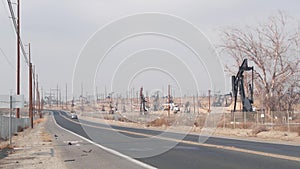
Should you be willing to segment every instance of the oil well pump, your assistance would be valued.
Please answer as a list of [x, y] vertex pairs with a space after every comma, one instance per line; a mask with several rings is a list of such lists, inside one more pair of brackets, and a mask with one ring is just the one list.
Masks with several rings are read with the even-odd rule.
[[[247, 59], [244, 59], [243, 62], [239, 68], [239, 70], [236, 76], [232, 76], [232, 94], [234, 101], [234, 106], [233, 110], [234, 112], [236, 111], [236, 107], [238, 92], [239, 92], [243, 108], [242, 110], [245, 112], [249, 112], [253, 111], [252, 107], [253, 101], [253, 83], [254, 67], [249, 67], [248, 64]], [[249, 93], [247, 93], [251, 96], [246, 96], [244, 85], [244, 75], [243, 75], [245, 71], [252, 71], [251, 81], [252, 82], [248, 84], [248, 89]]]

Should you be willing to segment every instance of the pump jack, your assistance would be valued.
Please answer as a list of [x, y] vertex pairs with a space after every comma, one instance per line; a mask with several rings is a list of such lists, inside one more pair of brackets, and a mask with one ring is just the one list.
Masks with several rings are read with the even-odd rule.
[[[252, 109], [253, 99], [253, 78], [254, 68], [253, 66], [251, 67], [248, 66], [247, 59], [244, 59], [242, 64], [239, 68], [239, 70], [236, 76], [232, 76], [232, 93], [234, 100], [234, 107], [233, 111], [235, 112], [236, 111], [236, 107], [238, 91], [240, 95], [243, 107], [243, 111], [245, 112], [249, 112], [254, 110]], [[252, 71], [252, 80], [251, 84], [248, 85], [250, 94], [250, 98], [245, 96], [244, 81], [244, 74], [243, 76], [244, 71]]]

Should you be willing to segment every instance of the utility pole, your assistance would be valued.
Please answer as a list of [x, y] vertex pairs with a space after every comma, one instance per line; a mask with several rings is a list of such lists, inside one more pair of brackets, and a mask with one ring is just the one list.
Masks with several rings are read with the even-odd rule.
[[31, 128], [33, 128], [33, 110], [32, 95], [32, 68], [30, 48], [30, 42], [29, 44], [29, 116], [31, 120]]
[[98, 87], [96, 85], [96, 105], [98, 102]]
[[58, 85], [57, 83], [56, 94], [56, 100], [57, 110], [58, 108], [58, 102], [59, 98], [57, 97], [59, 97], [58, 90]]
[[49, 99], [49, 103], [50, 105], [49, 106], [51, 110], [52, 105], [51, 101], [52, 103], [52, 98], [51, 87], [50, 89], [50, 95], [48, 101]]
[[194, 111], [194, 115], [196, 113], [196, 109], [195, 96], [193, 94], [193, 103]]
[[132, 108], [133, 104], [132, 106], [133, 98], [133, 87], [130, 92], [130, 102], [131, 114], [133, 110]]
[[208, 106], [208, 112], [212, 111], [210, 109], [210, 104], [211, 106], [210, 102], [211, 104], [211, 90], [208, 90], [208, 96], [209, 94], [208, 98], [209, 97], [208, 103], [209, 101]]
[[105, 99], [107, 96], [107, 89], [105, 84]]
[[81, 83], [81, 109], [83, 109], [83, 83]]
[[32, 66], [33, 72], [33, 77], [32, 75], [33, 79], [33, 117], [36, 113], [36, 91], [35, 93], [36, 86], [35, 71], [35, 66], [34, 65]]
[[170, 96], [171, 98], [170, 93], [170, 85], [168, 85], [168, 117], [170, 117], [170, 108], [171, 110], [170, 101]]
[[[20, 95], [20, 0], [17, 0], [17, 81], [16, 79], [17, 83], [17, 95]], [[16, 118], [20, 118], [20, 110], [18, 107], [16, 113]]]
[[41, 96], [42, 94], [41, 101], [41, 110], [43, 110], [44, 99], [44, 95], [43, 86], [41, 89]]
[[196, 95], [197, 101], [197, 113], [199, 116], [199, 106], [200, 108], [199, 101], [199, 95], [197, 90], [197, 97]]
[[63, 107], [62, 101], [61, 92], [61, 88], [59, 88], [59, 102], [61, 109], [63, 109], [62, 105]]
[[139, 92], [137, 90], [136, 94], [137, 102], [136, 104], [138, 107], [139, 103], [139, 96], [138, 98]]
[[38, 73], [36, 76], [36, 84], [37, 82], [36, 91], [37, 95], [38, 107], [38, 113], [40, 118], [42, 118], [41, 113], [41, 101], [39, 88], [38, 83]]
[[66, 101], [65, 103], [66, 107], [66, 111], [68, 109], [67, 104], [67, 94], [68, 90], [67, 83], [66, 84], [66, 96], [65, 101]]

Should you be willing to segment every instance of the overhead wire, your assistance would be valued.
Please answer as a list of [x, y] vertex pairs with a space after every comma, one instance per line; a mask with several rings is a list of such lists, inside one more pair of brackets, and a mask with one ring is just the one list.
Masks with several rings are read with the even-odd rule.
[[[11, 61], [5, 53], [3, 49], [0, 47], [0, 51], [7, 62], [10, 66], [11, 68], [15, 70], [15, 66], [14, 63], [13, 65]], [[4, 10], [8, 9], [4, 7], [6, 6], [3, 0], [0, 2], [2, 2]], [[7, 12], [9, 12], [8, 10]]]
[[[16, 17], [13, 9], [12, 4], [15, 4], [10, 1], [12, 0], [7, 0], [8, 5], [8, 9], [7, 11], [9, 16], [10, 13], [9, 19], [10, 17], [12, 20], [13, 27], [17, 37], [19, 37], [19, 44], [21, 48], [21, 52], [23, 56], [24, 60], [26, 64], [27, 65], [24, 65], [29, 67], [29, 60], [27, 56], [23, 42], [21, 38], [20, 32], [18, 30], [17, 26]], [[13, 65], [10, 61], [7, 56], [1, 48], [0, 47], [1, 51], [1, 52], [6, 59], [7, 61], [10, 65], [11, 66], [15, 69], [15, 65]], [[2, 0], [3, 6], [6, 10], [7, 8], [5, 8], [5, 5], [3, 1]], [[23, 85], [21, 86], [25, 86], [25, 83], [21, 82]], [[24, 89], [22, 88], [24, 91], [25, 89], [24, 87]]]
[[29, 66], [29, 62], [25, 51], [25, 47], [24, 46], [21, 38], [20, 33], [17, 28], [16, 18], [14, 12], [13, 7], [12, 9], [12, 4], [10, 0], [7, 0], [9, 8], [9, 9], [11, 16], [14, 27], [17, 37], [19, 37], [19, 42], [23, 56], [25, 61], [27, 65], [28, 66]]
[[9, 65], [10, 65], [12, 69], [15, 69], [15, 67], [8, 58], [6, 54], [4, 52], [2, 48], [0, 46], [0, 50], [2, 54], [6, 60]]

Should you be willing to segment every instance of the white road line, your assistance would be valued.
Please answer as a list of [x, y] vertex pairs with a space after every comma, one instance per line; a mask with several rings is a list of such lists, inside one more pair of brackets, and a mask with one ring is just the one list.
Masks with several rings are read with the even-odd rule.
[[[300, 158], [298, 157], [289, 156], [277, 154], [275, 154], [263, 152], [252, 150], [248, 150], [246, 149], [229, 146], [216, 145], [212, 144], [202, 143], [190, 141], [173, 139], [173, 138], [164, 137], [154, 136], [159, 139], [171, 141], [180, 143], [179, 142], [192, 145], [204, 146], [205, 147], [218, 148], [226, 150], [241, 152], [250, 154], [261, 155], [276, 158], [295, 161], [300, 161]], [[144, 136], [147, 137], [152, 137], [152, 135], [133, 132], [115, 129], [114, 130], [116, 131], [123, 132], [131, 134]], [[97, 126], [93, 126], [93, 127], [98, 128], [102, 128], [106, 130], [112, 130], [101, 127]], [[92, 126], [90, 125], [89, 125], [77, 122], [73, 122], [76, 123], [77, 123], [81, 125]], [[64, 116], [63, 118], [65, 118]], [[68, 118], [67, 120], [69, 120]]]
[[129, 161], [138, 165], [147, 169], [157, 169], [157, 168], [147, 164], [139, 161], [128, 156], [117, 151], [101, 145], [90, 140], [69, 130], [66, 129], [57, 124], [56, 120], [55, 119], [52, 111], [51, 110], [52, 114], [52, 117], [54, 122], [57, 126], [65, 131], [66, 131], [86, 141], [106, 151], [115, 155], [123, 158]]

